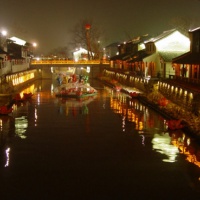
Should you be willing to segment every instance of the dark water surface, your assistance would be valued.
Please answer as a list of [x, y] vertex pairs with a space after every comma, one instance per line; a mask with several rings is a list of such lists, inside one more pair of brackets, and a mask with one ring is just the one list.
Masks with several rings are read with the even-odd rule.
[[74, 200], [98, 200], [161, 199], [195, 200], [200, 198], [200, 163], [182, 148], [185, 138], [191, 142], [186, 136], [179, 132], [170, 133], [166, 130], [165, 121], [162, 117], [135, 100], [130, 100], [127, 96], [114, 92], [97, 81], [90, 82], [98, 91], [97, 97], [82, 101], [56, 99], [52, 91], [53, 87], [50, 80], [37, 81], [31, 88], [35, 91], [32, 101], [14, 107], [13, 115], [1, 117], [0, 144], [0, 200], [46, 200], [50, 199], [61, 200], [67, 199]]

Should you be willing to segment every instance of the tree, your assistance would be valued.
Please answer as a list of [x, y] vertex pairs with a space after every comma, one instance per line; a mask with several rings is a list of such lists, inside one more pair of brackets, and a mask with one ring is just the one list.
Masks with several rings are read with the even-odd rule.
[[103, 32], [101, 28], [95, 24], [93, 20], [89, 19], [83, 19], [85, 20], [81, 20], [77, 23], [72, 31], [72, 43], [74, 47], [75, 48], [80, 47], [84, 48], [88, 50], [88, 59], [99, 59], [100, 57], [101, 48]]
[[63, 59], [65, 59], [71, 57], [71, 55], [69, 55], [69, 51], [68, 47], [57, 47], [59, 48], [55, 48], [51, 50], [48, 54], [48, 55]]

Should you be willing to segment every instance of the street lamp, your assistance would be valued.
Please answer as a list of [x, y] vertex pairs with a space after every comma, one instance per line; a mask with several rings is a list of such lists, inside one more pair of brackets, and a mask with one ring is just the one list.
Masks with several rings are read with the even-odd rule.
[[4, 36], [8, 35], [7, 34], [7, 32], [8, 31], [4, 30], [0, 33]]
[[101, 55], [99, 54], [101, 53], [100, 48], [100, 41], [98, 41], [98, 59], [100, 60], [101, 59]]
[[36, 47], [37, 45], [37, 43], [33, 43], [33, 47]]

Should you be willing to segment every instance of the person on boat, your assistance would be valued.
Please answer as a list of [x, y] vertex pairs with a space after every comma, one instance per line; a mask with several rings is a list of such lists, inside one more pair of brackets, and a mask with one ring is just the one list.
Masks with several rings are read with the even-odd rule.
[[72, 82], [76, 82], [77, 80], [77, 78], [75, 74], [73, 74], [72, 77]]

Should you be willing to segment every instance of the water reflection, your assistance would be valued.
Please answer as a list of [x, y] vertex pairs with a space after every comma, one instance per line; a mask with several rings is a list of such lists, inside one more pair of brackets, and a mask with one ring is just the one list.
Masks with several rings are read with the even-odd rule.
[[[146, 148], [146, 143], [151, 140], [153, 150], [165, 156], [165, 159], [161, 160], [164, 162], [171, 162], [169, 163], [177, 162], [177, 158], [179, 154], [184, 155], [187, 162], [200, 168], [200, 147], [184, 133], [180, 131], [168, 132], [166, 125], [166, 120], [162, 117], [154, 112], [150, 109], [142, 104], [136, 99], [132, 99], [121, 93], [116, 93], [108, 89], [106, 94], [99, 97], [103, 99], [102, 109], [112, 109], [115, 114], [121, 117], [121, 128], [124, 133], [137, 134], [141, 137], [141, 145]], [[4, 116], [0, 117], [0, 146], [4, 156], [3, 167], [9, 167], [10, 161], [10, 155], [13, 150], [10, 145], [11, 140], [13, 135], [17, 136], [21, 139], [27, 139], [26, 131], [30, 123], [28, 115], [33, 114], [34, 126], [37, 126], [38, 114], [38, 107], [43, 103], [47, 103], [52, 100], [52, 95], [48, 87], [44, 87], [43, 83], [37, 85], [31, 86], [32, 87], [25, 92], [31, 92], [35, 91], [33, 102], [28, 102], [18, 105], [14, 105], [12, 116]], [[88, 105], [97, 97], [93, 97], [83, 101], [71, 100], [57, 98], [53, 98], [54, 103], [59, 106], [58, 113], [61, 115], [71, 116], [84, 115], [88, 115], [90, 106]], [[47, 90], [42, 91], [43, 88], [47, 88]], [[31, 106], [33, 110], [29, 110]], [[105, 93], [103, 91], [99, 93]], [[107, 100], [109, 97], [109, 103]]]
[[159, 129], [166, 130], [166, 124], [164, 119], [158, 115], [155, 115], [155, 113], [150, 111], [147, 107], [142, 104], [136, 99], [132, 99], [126, 95], [125, 95], [121, 93], [114, 94], [116, 93], [111, 93], [110, 102], [110, 106], [114, 113], [119, 114], [122, 116], [122, 122], [123, 128], [126, 128], [126, 124], [130, 124], [130, 121], [138, 132], [147, 134], [151, 132], [150, 130], [158, 131]]
[[25, 136], [26, 130], [28, 127], [28, 121], [26, 116], [22, 116], [20, 117], [16, 117], [15, 120], [15, 134], [22, 139], [26, 139], [26, 134]]
[[152, 148], [157, 152], [166, 156], [167, 157], [161, 161], [166, 162], [170, 162], [172, 163], [177, 161], [177, 157], [180, 153], [186, 155], [186, 160], [194, 164], [200, 168], [200, 149], [199, 145], [195, 145], [194, 143], [191, 143], [191, 139], [187, 136], [181, 130], [170, 132], [172, 131], [168, 131], [166, 124], [166, 119], [165, 119], [159, 115], [155, 114], [152, 110], [142, 104], [136, 99], [131, 99], [127, 96], [122, 93], [115, 93], [110, 88], [109, 92], [110, 96], [110, 106], [113, 112], [121, 116], [122, 124], [122, 131], [125, 132], [127, 128], [129, 128], [131, 122], [131, 124], [140, 136], [142, 145], [145, 146], [145, 142], [146, 138], [152, 138], [151, 143], [152, 141]]
[[146, 137], [152, 137], [152, 147], [155, 151], [165, 155], [167, 158], [162, 160], [164, 161], [162, 162], [176, 162], [176, 158], [179, 153], [178, 148], [173, 145], [172, 145], [170, 136], [166, 132], [166, 120], [158, 115], [156, 115], [152, 112], [147, 107], [142, 104], [136, 99], [131, 99], [129, 98], [125, 95], [121, 93], [116, 93], [118, 94], [111, 93], [110, 105], [114, 112], [121, 115], [122, 117], [122, 130], [125, 131], [127, 122], [132, 122], [132, 126], [137, 130], [142, 139], [141, 141], [143, 146], [145, 146], [145, 141]]
[[85, 115], [89, 114], [89, 111], [88, 104], [92, 102], [96, 97], [97, 96], [91, 97], [90, 97], [83, 99], [78, 99], [60, 98], [55, 98], [55, 103], [60, 105], [59, 106], [58, 112], [61, 114], [65, 114], [67, 116], [71, 115], [76, 116], [78, 114]]
[[14, 124], [14, 118], [11, 116], [0, 116], [0, 147], [2, 147], [7, 144], [8, 140], [8, 138], [12, 136], [12, 128]]
[[6, 156], [6, 160], [5, 167], [8, 167], [9, 166], [10, 156], [10, 148], [8, 147], [5, 151]]
[[13, 135], [13, 131], [14, 119], [12, 116], [0, 116], [0, 149], [2, 150], [3, 154], [3, 163], [4, 167], [8, 167], [9, 166], [10, 156], [10, 141]]
[[172, 145], [171, 140], [171, 139], [167, 133], [162, 133], [164, 134], [155, 134], [153, 139], [152, 140], [152, 144], [153, 144], [152, 148], [161, 154], [163, 154], [167, 156], [167, 158], [162, 160], [164, 161], [162, 162], [175, 162], [177, 161], [176, 158], [179, 153], [178, 148], [176, 146]]

